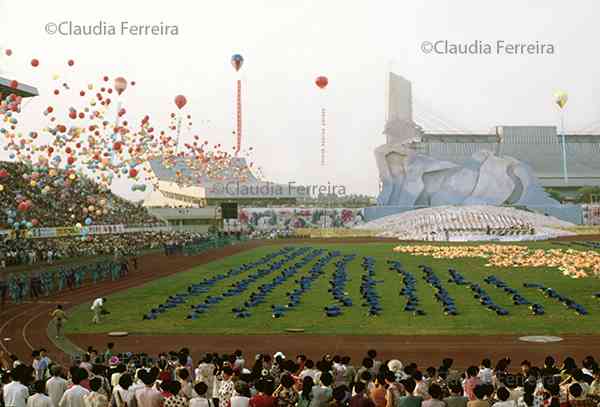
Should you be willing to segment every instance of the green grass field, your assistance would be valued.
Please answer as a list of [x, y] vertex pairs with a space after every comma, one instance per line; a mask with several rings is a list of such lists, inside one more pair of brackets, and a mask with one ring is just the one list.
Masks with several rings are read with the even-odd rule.
[[[314, 282], [311, 290], [302, 296], [301, 305], [286, 313], [283, 318], [273, 319], [270, 310], [271, 304], [287, 304], [286, 293], [298, 285], [293, 281], [307, 273], [314, 261], [269, 294], [265, 303], [250, 309], [252, 317], [237, 320], [231, 310], [243, 304], [255, 287], [273, 279], [273, 274], [253, 283], [241, 296], [227, 298], [196, 320], [186, 320], [190, 305], [202, 302], [207, 295], [218, 295], [249, 272], [218, 282], [208, 294], [201, 294], [151, 321], [143, 321], [141, 317], [153, 307], [165, 301], [169, 295], [185, 291], [189, 285], [216, 274], [225, 272], [239, 264], [252, 261], [277, 250], [279, 246], [266, 246], [230, 257], [109, 296], [107, 307], [111, 312], [100, 325], [92, 326], [90, 304], [83, 304], [70, 311], [70, 318], [66, 325], [67, 333], [87, 333], [117, 331], [146, 334], [255, 334], [282, 333], [288, 328], [302, 328], [306, 333], [329, 334], [371, 334], [418, 335], [439, 334], [462, 335], [511, 334], [589, 334], [600, 333], [600, 300], [592, 297], [592, 293], [600, 291], [600, 279], [592, 278], [575, 280], [565, 277], [556, 269], [525, 268], [509, 269], [484, 267], [485, 261], [481, 259], [436, 260], [430, 257], [419, 257], [391, 252], [395, 244], [370, 243], [366, 244], [317, 244], [310, 247], [340, 250], [344, 254], [356, 253], [358, 257], [347, 266], [350, 278], [346, 290], [354, 303], [352, 307], [343, 308], [343, 316], [329, 318], [324, 315], [323, 307], [334, 303], [328, 283], [334, 270], [333, 262], [326, 267], [326, 274]], [[376, 279], [384, 282], [375, 286], [381, 297], [382, 314], [376, 318], [367, 316], [360, 297], [360, 277], [364, 272], [360, 265], [362, 256], [376, 257]], [[387, 259], [399, 260], [417, 279], [417, 293], [427, 316], [417, 316], [402, 310], [406, 299], [398, 293], [402, 286], [401, 277], [397, 273], [388, 271]], [[510, 314], [501, 318], [478, 303], [468, 287], [448, 283], [450, 265], [461, 272], [469, 281], [479, 283], [496, 303], [508, 309]], [[423, 281], [418, 264], [426, 264], [432, 267], [456, 303], [460, 315], [451, 317], [443, 315], [441, 306], [434, 298], [434, 289]], [[527, 306], [514, 306], [510, 296], [494, 286], [483, 283], [483, 278], [492, 274], [498, 276], [532, 302], [542, 304], [547, 312], [542, 316], [533, 316]], [[575, 300], [588, 309], [590, 315], [580, 316], [555, 300], [546, 298], [536, 289], [523, 288], [523, 281], [542, 283]], [[559, 248], [548, 243], [532, 243], [529, 247], [544, 248]]]

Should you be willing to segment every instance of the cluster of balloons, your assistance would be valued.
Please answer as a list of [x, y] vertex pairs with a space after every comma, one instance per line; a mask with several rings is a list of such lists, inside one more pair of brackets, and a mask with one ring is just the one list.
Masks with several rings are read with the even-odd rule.
[[[150, 116], [138, 111], [141, 120], [131, 119], [123, 99], [135, 82], [119, 76], [112, 79], [107, 75], [100, 75], [99, 80], [82, 85], [59, 80], [62, 76], [56, 72], [51, 78], [57, 82], [51, 95], [39, 97], [49, 99], [40, 113], [46, 124], [41, 128], [24, 132], [18, 119], [23, 99], [15, 94], [3, 95], [0, 101], [0, 144], [12, 160], [24, 163], [35, 170], [26, 176], [29, 186], [42, 195], [57, 189], [75, 186], [78, 178], [84, 175], [108, 189], [117, 178], [131, 181], [131, 191], [144, 192], [148, 186], [158, 184], [149, 163], [158, 160], [168, 169], [182, 162], [190, 169], [184, 173], [177, 171], [175, 181], [183, 185], [197, 185], [209, 181], [220, 181], [234, 177], [242, 181], [254, 177], [252, 172], [253, 162], [246, 166], [232, 166], [233, 155], [219, 144], [212, 144], [196, 135], [185, 134], [185, 139], [192, 139], [179, 145], [177, 136], [180, 130], [181, 112], [187, 104], [187, 97], [181, 93], [173, 98], [177, 113], [170, 114], [172, 121], [167, 129], [161, 131], [155, 127]], [[96, 203], [72, 212], [71, 219], [83, 219], [85, 225], [109, 211], [106, 206]], [[231, 62], [236, 71], [240, 69], [244, 60], [240, 54], [232, 55]], [[16, 202], [15, 207], [21, 216], [29, 212], [28, 203]], [[16, 193], [7, 189], [0, 176], [0, 193]], [[192, 115], [186, 114], [187, 133], [191, 131]], [[36, 68], [43, 62], [33, 57], [30, 61], [31, 67]], [[66, 64], [69, 69], [75, 67], [75, 60], [69, 58]], [[11, 56], [13, 51], [5, 48], [4, 55]], [[10, 85], [16, 89], [19, 83], [15, 80]], [[246, 152], [248, 158], [252, 151], [250, 147]], [[73, 104], [73, 96], [79, 97]], [[66, 104], [62, 99], [72, 101]], [[177, 125], [172, 122], [179, 119]]]

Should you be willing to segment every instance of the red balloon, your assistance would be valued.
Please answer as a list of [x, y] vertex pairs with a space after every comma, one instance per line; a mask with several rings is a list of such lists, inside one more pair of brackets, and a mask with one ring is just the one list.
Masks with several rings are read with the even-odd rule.
[[7, 49], [6, 48], [5, 53], [7, 56], [11, 56], [12, 55], [12, 51], [11, 49]]
[[35, 67], [39, 66], [39, 60], [37, 59], [33, 59], [31, 60], [31, 64], [34, 68]]
[[178, 108], [181, 109], [186, 105], [187, 101], [186, 97], [182, 95], [179, 95], [175, 97], [175, 103]]
[[324, 76], [320, 76], [316, 78], [315, 83], [319, 88], [324, 89], [328, 84], [328, 78]]
[[77, 114], [76, 111], [70, 111], [69, 116], [70, 119], [75, 119], [77, 118]]
[[67, 160], [68, 164], [71, 165], [75, 162], [75, 158], [73, 156], [69, 156]]
[[131, 168], [129, 172], [129, 176], [132, 178], [135, 178], [137, 176], [138, 172], [135, 168]]
[[8, 173], [5, 169], [1, 169], [0, 172], [0, 179], [3, 178], [8, 177], [9, 174]]
[[74, 60], [71, 59], [67, 61], [68, 65], [69, 66], [73, 66], [74, 64]]

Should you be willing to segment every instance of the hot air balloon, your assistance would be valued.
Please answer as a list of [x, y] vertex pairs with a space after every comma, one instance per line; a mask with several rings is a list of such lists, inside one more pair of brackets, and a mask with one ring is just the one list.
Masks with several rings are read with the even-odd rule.
[[181, 109], [186, 105], [187, 101], [186, 97], [182, 95], [177, 95], [174, 100], [176, 105], [179, 108], [177, 109]]
[[125, 78], [121, 77], [117, 77], [114, 82], [114, 87], [118, 94], [119, 95], [120, 95], [126, 90], [127, 86], [127, 82]]
[[241, 54], [234, 54], [231, 59], [231, 63], [233, 67], [234, 67], [236, 71], [239, 71], [243, 65], [244, 59]]
[[318, 76], [315, 81], [315, 83], [319, 88], [324, 89], [328, 84], [328, 78], [324, 76]]

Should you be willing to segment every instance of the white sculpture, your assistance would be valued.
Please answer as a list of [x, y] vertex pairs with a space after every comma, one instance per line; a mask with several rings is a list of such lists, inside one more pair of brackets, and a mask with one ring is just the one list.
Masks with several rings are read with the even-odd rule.
[[416, 151], [414, 143], [419, 142], [422, 131], [412, 120], [411, 86], [409, 81], [390, 72], [388, 103], [388, 119], [385, 127], [386, 143], [375, 149], [375, 156], [382, 186], [378, 201], [378, 205], [405, 206], [476, 205], [480, 204], [497, 205], [509, 204], [520, 205], [556, 205], [556, 201], [550, 198], [540, 185], [530, 168], [525, 164], [511, 157], [499, 156], [490, 151], [480, 151], [472, 155], [470, 159], [461, 165], [436, 159]]

